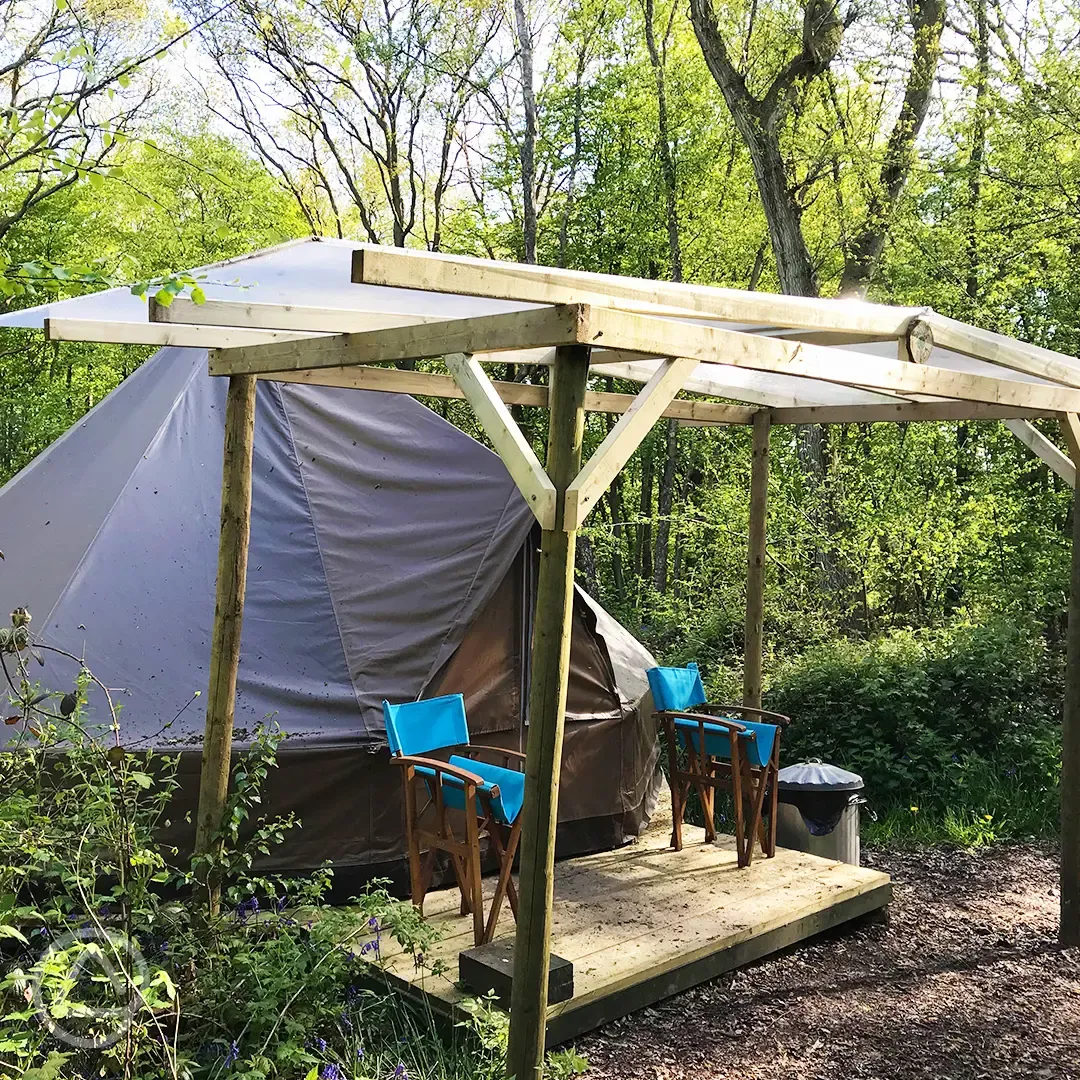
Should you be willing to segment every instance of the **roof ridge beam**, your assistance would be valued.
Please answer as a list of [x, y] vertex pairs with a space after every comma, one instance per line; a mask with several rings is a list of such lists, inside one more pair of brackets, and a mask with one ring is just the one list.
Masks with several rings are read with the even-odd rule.
[[975, 327], [933, 312], [929, 312], [918, 320], [929, 334], [934, 345], [999, 366], [1032, 375], [1071, 387], [1080, 387], [1080, 360], [1059, 352], [1023, 342], [1005, 335]]
[[577, 302], [645, 314], [690, 317], [761, 324], [790, 329], [822, 330], [896, 338], [906, 335], [910, 323], [930, 311], [923, 307], [893, 307], [849, 300], [809, 298], [635, 278], [369, 245], [364, 245], [353, 251], [353, 282], [532, 303], [564, 304]]

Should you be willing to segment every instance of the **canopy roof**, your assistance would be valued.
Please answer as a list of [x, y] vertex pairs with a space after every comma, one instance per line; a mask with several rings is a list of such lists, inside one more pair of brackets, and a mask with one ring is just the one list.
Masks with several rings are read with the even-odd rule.
[[[0, 316], [0, 326], [44, 327], [50, 339], [193, 346], [221, 350], [211, 356], [211, 372], [438, 396], [469, 396], [459, 378], [384, 370], [375, 365], [409, 359], [471, 353], [479, 361], [549, 363], [555, 346], [590, 344], [595, 372], [649, 384], [672, 356], [697, 361], [681, 365], [679, 383], [659, 414], [699, 423], [749, 423], [755, 410], [767, 408], [773, 423], [946, 419], [1005, 419], [1022, 439], [1072, 483], [1072, 462], [1025, 421], [1080, 412], [1080, 360], [941, 317], [930, 309], [796, 297], [636, 279], [373, 246], [342, 240], [304, 240], [198, 270], [208, 301], [200, 306], [182, 298], [165, 308], [118, 288]], [[493, 392], [506, 403], [546, 404], [546, 387], [493, 384]], [[634, 400], [631, 396], [592, 394], [586, 407], [624, 413]], [[679, 390], [742, 404], [744, 408], [676, 399]]]

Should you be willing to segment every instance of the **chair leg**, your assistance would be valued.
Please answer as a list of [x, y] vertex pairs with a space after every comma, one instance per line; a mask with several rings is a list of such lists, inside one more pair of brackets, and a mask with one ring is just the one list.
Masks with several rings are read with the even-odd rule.
[[[520, 833], [520, 818], [511, 829], [505, 848], [499, 835], [501, 827], [492, 821], [490, 835], [500, 861], [500, 871], [484, 934], [484, 942], [487, 943], [493, 939], [504, 897], [508, 894], [514, 857]], [[512, 909], [516, 909], [515, 901]]]
[[410, 767], [405, 767], [402, 772], [403, 777], [406, 824], [406, 840], [410, 879], [410, 889], [412, 902], [422, 913], [424, 894], [422, 887], [421, 866], [419, 843], [417, 835], [417, 818], [415, 796], [414, 770]]
[[757, 784], [755, 785], [752, 771], [747, 761], [748, 785], [751, 796], [751, 825], [747, 839], [747, 861], [745, 865], [749, 866], [753, 856], [753, 845], [760, 836], [763, 852], [765, 847], [762, 817], [766, 787], [767, 768], [760, 771], [757, 777]]
[[700, 756], [690, 743], [687, 748], [688, 764], [688, 774], [692, 778], [691, 783], [698, 795], [703, 814], [705, 834], [705, 843], [712, 843], [716, 837], [715, 825], [713, 815], [713, 805], [710, 786], [703, 782], [707, 759], [703, 750]]
[[744, 836], [743, 776], [742, 771], [742, 748], [738, 737], [732, 737], [730, 741], [731, 749], [731, 775], [734, 823], [738, 865], [741, 869], [748, 864], [745, 851]]
[[682, 781], [679, 777], [678, 751], [674, 724], [669, 717], [663, 721], [668, 746], [669, 764], [669, 786], [671, 793], [673, 824], [671, 842], [671, 847], [676, 851], [680, 851], [682, 847], [682, 821], [684, 809], [681, 794]]
[[769, 858], [774, 857], [776, 852], [776, 835], [778, 792], [778, 781], [780, 746], [780, 732], [778, 728], [775, 738], [773, 752], [768, 780], [770, 786], [769, 809], [768, 846], [766, 854]]
[[471, 895], [474, 930], [474, 944], [478, 946], [483, 943], [485, 930], [484, 921], [479, 842], [479, 822], [476, 812], [476, 793], [474, 785], [465, 784], [466, 830], [467, 828], [465, 867], [468, 889]]

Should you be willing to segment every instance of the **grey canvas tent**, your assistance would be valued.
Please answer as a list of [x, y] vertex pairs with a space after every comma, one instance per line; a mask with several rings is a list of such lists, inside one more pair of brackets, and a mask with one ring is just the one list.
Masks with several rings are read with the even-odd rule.
[[[272, 868], [304, 869], [330, 862], [366, 873], [391, 871], [404, 852], [399, 773], [388, 764], [380, 703], [450, 692], [465, 694], [472, 732], [481, 740], [523, 749], [536, 543], [535, 520], [497, 456], [409, 396], [261, 381], [258, 391], [248, 586], [236, 707], [236, 738], [241, 747], [255, 724], [271, 714], [288, 734], [268, 793], [274, 812], [296, 811], [302, 822], [275, 856]], [[105, 684], [122, 689], [124, 741], [128, 746], [180, 752], [183, 787], [172, 817], [180, 846], [191, 843], [181, 811], [195, 807], [203, 723], [202, 700], [169, 722], [207, 681], [217, 545], [226, 383], [208, 376], [205, 350], [164, 348], [0, 491], [0, 611], [25, 603], [43, 639], [83, 656]], [[577, 593], [561, 799], [562, 849], [567, 853], [616, 845], [638, 831], [650, 811], [658, 777], [651, 709], [641, 707], [651, 655], [593, 600]], [[50, 679], [64, 678], [63, 666], [50, 662]]]

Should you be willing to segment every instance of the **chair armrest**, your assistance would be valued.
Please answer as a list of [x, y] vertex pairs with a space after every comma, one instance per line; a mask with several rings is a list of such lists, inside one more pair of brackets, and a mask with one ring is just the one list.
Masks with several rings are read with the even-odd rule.
[[510, 768], [512, 762], [520, 763], [521, 767], [519, 771], [523, 771], [526, 760], [526, 753], [480, 744], [471, 744], [462, 750], [462, 756], [469, 757], [475, 756], [479, 757], [483, 753], [502, 757], [504, 767]]
[[669, 717], [675, 719], [687, 719], [697, 721], [701, 724], [709, 724], [724, 727], [734, 733], [753, 735], [747, 728], [738, 722], [721, 717], [714, 717], [698, 713], [677, 711], [664, 711], [656, 714], [663, 717]]
[[708, 703], [697, 707], [705, 710], [716, 709], [751, 716], [766, 718], [780, 726], [786, 726], [791, 722], [790, 717], [781, 714], [758, 708], [736, 705], [724, 705]]
[[[422, 767], [435, 771], [437, 780], [443, 774], [454, 777], [459, 780], [477, 787], [483, 787], [488, 782], [478, 775], [461, 768], [439, 760], [416, 756], [391, 756], [391, 762], [402, 767]], [[497, 792], [497, 785], [493, 785], [493, 791]]]

